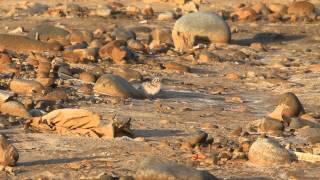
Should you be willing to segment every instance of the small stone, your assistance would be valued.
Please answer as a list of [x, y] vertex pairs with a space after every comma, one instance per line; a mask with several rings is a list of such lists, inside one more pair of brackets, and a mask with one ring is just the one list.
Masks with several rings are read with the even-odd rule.
[[190, 72], [190, 68], [186, 66], [173, 62], [169, 63], [168, 62], [165, 66], [165, 69], [169, 71], [173, 71], [179, 73]]
[[30, 118], [31, 116], [29, 112], [26, 109], [22, 103], [14, 101], [7, 101], [9, 102], [2, 103], [0, 106], [0, 112], [3, 114], [7, 114], [13, 116], [25, 118]]
[[243, 103], [244, 102], [241, 97], [237, 96], [230, 96], [232, 97], [228, 96], [226, 97], [225, 98], [225, 102], [232, 103]]
[[188, 2], [184, 4], [181, 8], [184, 13], [197, 12], [199, 11], [199, 5], [192, 1], [188, 1]]
[[150, 6], [146, 6], [148, 7], [143, 8], [141, 11], [142, 14], [146, 16], [153, 16], [154, 15], [154, 11], [152, 7]]
[[152, 36], [152, 40], [158, 42], [159, 44], [164, 43], [169, 44], [173, 44], [173, 42], [171, 34], [172, 34], [171, 30], [163, 28], [158, 28], [158, 27], [154, 29], [151, 33]]
[[158, 157], [146, 157], [140, 164], [136, 173], [134, 177], [135, 177], [136, 180], [163, 180], [178, 179], [207, 180], [216, 180], [217, 178], [208, 172], [206, 171], [199, 171], [191, 168], [184, 165], [178, 164], [174, 162]]
[[258, 132], [263, 133], [272, 133], [270, 134], [274, 133], [281, 132], [284, 130], [284, 126], [282, 122], [281, 121], [272, 119], [267, 117], [262, 120], [258, 129]]
[[0, 91], [0, 104], [6, 101], [14, 95], [15, 94], [9, 91], [1, 90]]
[[320, 64], [312, 64], [314, 65], [310, 65], [309, 68], [310, 71], [319, 73], [320, 71]]
[[117, 97], [128, 98], [144, 98], [145, 96], [143, 93], [136, 89], [124, 79], [119, 76], [113, 75], [103, 75], [98, 79], [93, 88], [96, 93], [99, 93]]
[[282, 16], [286, 14], [287, 12], [287, 6], [283, 5], [284, 4], [275, 3], [271, 3], [269, 6], [269, 8], [271, 11], [272, 12], [275, 14], [278, 14]]
[[191, 145], [192, 146], [193, 146], [199, 143], [205, 143], [206, 140], [208, 136], [208, 134], [203, 131], [197, 131], [187, 137], [185, 140], [185, 142]]
[[263, 44], [261, 43], [253, 43], [250, 45], [250, 49], [251, 48], [258, 51], [265, 51], [266, 50]]
[[8, 142], [4, 136], [5, 135], [0, 135], [0, 165], [5, 166], [15, 166], [19, 158], [19, 154], [17, 149], [13, 145]]
[[112, 9], [108, 6], [101, 6], [99, 7], [92, 12], [92, 15], [103, 17], [109, 17], [112, 13]]
[[116, 28], [112, 33], [112, 36], [115, 37], [116, 40], [121, 40], [126, 41], [130, 39], [136, 39], [136, 35], [133, 31], [120, 27], [122, 28], [118, 27], [120, 28]]
[[166, 12], [162, 13], [161, 12], [158, 16], [158, 20], [161, 21], [170, 21], [174, 19], [175, 19], [175, 14], [173, 12], [169, 11]]
[[272, 139], [268, 138], [258, 138], [251, 146], [249, 151], [248, 156], [250, 162], [256, 165], [266, 166], [275, 165], [280, 165], [290, 163], [292, 159], [291, 158], [289, 152], [276, 141]]
[[54, 79], [49, 77], [37, 77], [36, 80], [38, 82], [44, 87], [45, 87], [45, 88], [50, 86], [54, 84]]
[[99, 51], [99, 55], [100, 57], [106, 59], [104, 58], [108, 58], [112, 57], [112, 51], [115, 47], [119, 47], [124, 46], [126, 45], [126, 41], [118, 40], [114, 40], [116, 41], [112, 41], [108, 43], [102, 47], [101, 47]]
[[230, 133], [230, 136], [233, 137], [239, 137], [240, 136], [242, 132], [242, 128], [240, 127], [237, 128]]
[[246, 20], [253, 21], [257, 19], [257, 15], [255, 11], [251, 8], [247, 7], [243, 7], [245, 8], [241, 8], [234, 12], [234, 14], [233, 12], [231, 16], [235, 16], [239, 19], [237, 20]]
[[10, 90], [14, 92], [27, 95], [31, 95], [35, 93], [42, 93], [42, 92], [44, 89], [43, 85], [36, 81], [32, 80], [15, 79], [10, 82]]
[[198, 59], [198, 62], [201, 63], [217, 62], [221, 61], [220, 60], [220, 57], [210, 52], [206, 51], [202, 52], [201, 52]]
[[235, 80], [239, 80], [240, 78], [240, 77], [237, 73], [233, 72], [226, 74], [226, 78], [233, 81]]
[[136, 15], [141, 12], [141, 9], [133, 5], [130, 5], [126, 7], [126, 13], [129, 15]]
[[270, 11], [267, 6], [263, 3], [262, 2], [258, 2], [256, 3], [251, 7], [257, 14], [261, 14], [266, 15], [270, 13]]
[[127, 68], [120, 68], [116, 69], [113, 73], [115, 75], [117, 75], [125, 79], [130, 82], [130, 81], [134, 81], [136, 80], [140, 81], [142, 78], [142, 77], [141, 73], [135, 70]]
[[197, 12], [199, 13], [191, 13], [184, 16], [177, 20], [175, 24], [173, 29], [172, 36], [174, 43], [176, 49], [180, 50], [184, 50], [192, 48], [195, 45], [202, 42], [209, 43], [207, 42], [216, 43], [228, 43], [231, 39], [231, 35], [229, 26], [224, 22], [222, 18], [215, 14], [211, 13]]
[[129, 55], [129, 53], [127, 49], [126, 48], [118, 47], [114, 47], [112, 50], [112, 54], [111, 54], [113, 61], [117, 64], [121, 64], [119, 65], [125, 64], [127, 63], [126, 59]]
[[80, 72], [79, 79], [87, 83], [94, 83], [96, 80], [95, 76], [91, 73], [87, 72], [82, 72], [81, 74]]
[[79, 44], [85, 42], [88, 44], [92, 41], [93, 37], [93, 33], [87, 31], [73, 30], [72, 30], [69, 36], [69, 40], [71, 44]]
[[0, 57], [0, 64], [7, 64], [12, 63], [12, 59], [9, 55], [5, 54], [2, 54], [1, 52]]
[[141, 51], [144, 52], [145, 50], [145, 48], [144, 43], [143, 45], [140, 41], [131, 39], [126, 43], [128, 43], [128, 47], [132, 49], [137, 51]]

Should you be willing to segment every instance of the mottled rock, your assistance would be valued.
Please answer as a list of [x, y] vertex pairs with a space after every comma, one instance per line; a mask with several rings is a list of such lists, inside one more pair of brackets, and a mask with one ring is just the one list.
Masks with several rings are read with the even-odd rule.
[[153, 41], [157, 41], [159, 44], [164, 43], [169, 44], [173, 44], [172, 35], [172, 34], [171, 30], [162, 28], [154, 28], [156, 29], [152, 30], [151, 35], [152, 35], [152, 39]]
[[100, 77], [95, 84], [93, 90], [97, 93], [99, 93], [117, 97], [128, 98], [143, 98], [145, 97], [143, 93], [136, 89], [124, 79], [119, 76], [113, 75], [107, 75], [107, 74]]
[[25, 118], [30, 118], [31, 116], [29, 112], [26, 109], [22, 103], [14, 101], [8, 101], [6, 102], [1, 104], [0, 107], [0, 112], [3, 114], [7, 114], [13, 116]]
[[10, 87], [11, 91], [18, 93], [27, 95], [31, 95], [35, 93], [41, 93], [44, 89], [44, 87], [38, 82], [33, 80], [15, 79], [10, 82]]
[[31, 31], [28, 33], [27, 37], [31, 38], [29, 39], [34, 39], [47, 42], [47, 41], [52, 40], [54, 40], [60, 42], [64, 44], [67, 39], [69, 32], [64, 29], [47, 24], [43, 25], [41, 25], [36, 27]]
[[311, 3], [307, 1], [296, 1], [298, 2], [294, 2], [290, 5], [289, 6], [287, 11], [289, 15], [302, 16], [310, 16], [314, 14], [315, 12], [315, 8], [314, 4]]
[[208, 13], [201, 12], [197, 13], [191, 13], [184, 16], [177, 20], [175, 24], [173, 29], [172, 36], [174, 42], [175, 48], [179, 50], [183, 50], [191, 48], [195, 45], [201, 42], [222, 43], [228, 43], [231, 39], [231, 35], [229, 27], [223, 20], [222, 18], [217, 15], [213, 13]]
[[248, 157], [250, 162], [256, 165], [268, 166], [273, 165], [279, 165], [286, 164], [291, 162], [291, 158], [289, 152], [276, 141], [272, 139], [268, 138], [259, 138], [252, 144], [249, 150]]
[[17, 149], [13, 145], [8, 142], [4, 136], [5, 135], [0, 135], [0, 165], [5, 166], [15, 166], [19, 158], [19, 154]]
[[267, 117], [268, 118], [264, 118], [260, 123], [260, 125], [258, 129], [258, 132], [265, 133], [276, 133], [280, 132], [284, 130], [284, 126], [282, 122], [277, 120], [272, 119]]
[[116, 41], [112, 41], [108, 43], [102, 47], [100, 48], [99, 52], [99, 56], [102, 58], [108, 58], [112, 57], [112, 51], [115, 47], [119, 47], [124, 46], [126, 45], [126, 41], [118, 40], [114, 40]]
[[208, 172], [206, 171], [199, 171], [183, 165], [158, 157], [148, 157], [143, 160], [140, 164], [135, 176], [135, 180], [172, 180], [177, 179], [190, 180], [216, 180], [217, 178]]
[[266, 15], [270, 13], [270, 11], [267, 6], [263, 3], [262, 2], [258, 2], [256, 3], [252, 6], [251, 7], [257, 14], [261, 14]]
[[206, 139], [207, 139], [208, 135], [206, 132], [202, 131], [197, 131], [187, 137], [184, 142], [185, 142], [191, 145], [192, 146], [193, 146], [199, 143], [205, 143]]
[[141, 52], [145, 51], [145, 48], [144, 43], [143, 45], [140, 41], [131, 39], [126, 43], [128, 43], [128, 47], [136, 51], [143, 51]]
[[253, 21], [257, 19], [257, 15], [255, 11], [256, 10], [252, 10], [254, 9], [247, 7], [243, 7], [245, 8], [241, 8], [237, 10], [233, 13], [232, 12], [232, 16], [236, 16], [238, 20], [248, 20]]
[[108, 6], [99, 6], [99, 7], [95, 9], [95, 10], [90, 13], [91, 15], [103, 17], [109, 17], [112, 13], [112, 8]]
[[190, 72], [190, 68], [184, 65], [173, 62], [165, 64], [165, 68], [166, 70], [175, 72], [179, 73]]
[[288, 92], [281, 95], [278, 102], [278, 105], [274, 111], [268, 115], [270, 117], [274, 119], [281, 120], [282, 122], [283, 118], [284, 117], [289, 118], [293, 117], [297, 117], [305, 113], [303, 106], [296, 95], [295, 94], [291, 92]]
[[112, 36], [115, 37], [116, 40], [122, 40], [126, 41], [130, 39], [136, 39], [136, 34], [132, 31], [129, 30], [125, 28], [119, 27], [120, 28], [116, 28], [112, 33]]
[[127, 68], [120, 68], [116, 69], [113, 73], [115, 75], [117, 75], [125, 79], [130, 82], [130, 81], [141, 80], [142, 78], [142, 77], [141, 73], [135, 70]]
[[9, 91], [1, 90], [0, 91], [0, 104], [6, 101], [14, 95], [15, 94]]
[[81, 74], [80, 72], [79, 79], [81, 80], [88, 83], [94, 83], [96, 79], [94, 75], [92, 73], [86, 72], [82, 72]]
[[272, 12], [275, 14], [284, 15], [287, 13], [287, 6], [283, 5], [284, 4], [275, 3], [271, 3], [270, 5], [269, 3], [269, 8], [271, 11]]
[[61, 45], [57, 43], [47, 43], [28, 38], [23, 36], [15, 35], [0, 34], [0, 49], [4, 49], [11, 50], [18, 52], [24, 53], [29, 52], [39, 52], [48, 51], [52, 52], [53, 51], [57, 51], [61, 50]]
[[165, 11], [167, 12], [160, 13], [158, 16], [158, 20], [161, 21], [169, 21], [175, 19], [175, 13], [170, 11]]
[[300, 137], [306, 140], [308, 143], [313, 144], [320, 143], [320, 128], [316, 128], [304, 127], [306, 128], [302, 128], [297, 131], [298, 138], [299, 137]]

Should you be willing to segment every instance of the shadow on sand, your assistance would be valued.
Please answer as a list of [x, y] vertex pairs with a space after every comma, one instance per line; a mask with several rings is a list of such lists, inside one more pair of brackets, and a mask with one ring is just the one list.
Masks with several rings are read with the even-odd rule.
[[248, 46], [252, 43], [262, 43], [264, 44], [281, 42], [285, 42], [299, 40], [305, 38], [305, 36], [303, 35], [286, 35], [278, 33], [268, 32], [262, 32], [264, 33], [259, 33], [254, 36], [253, 38], [237, 39], [232, 40], [231, 44], [235, 44], [243, 46]]

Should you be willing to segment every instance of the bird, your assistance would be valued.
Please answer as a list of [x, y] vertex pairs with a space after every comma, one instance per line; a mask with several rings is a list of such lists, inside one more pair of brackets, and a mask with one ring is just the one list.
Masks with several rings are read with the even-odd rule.
[[142, 83], [142, 88], [144, 92], [147, 96], [154, 96], [158, 94], [161, 90], [162, 87], [161, 80], [159, 77], [156, 77], [154, 78], [150, 81]]

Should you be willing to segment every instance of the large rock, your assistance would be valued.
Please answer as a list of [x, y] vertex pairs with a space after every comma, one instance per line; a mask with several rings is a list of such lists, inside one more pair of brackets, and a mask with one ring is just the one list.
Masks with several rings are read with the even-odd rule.
[[113, 75], [107, 74], [109, 75], [104, 75], [100, 77], [97, 81], [94, 86], [94, 92], [99, 93], [117, 97], [126, 98], [144, 98], [145, 96], [142, 91], [140, 91], [136, 89], [124, 79], [119, 76]]
[[229, 27], [227, 23], [223, 21], [223, 19], [217, 15], [213, 13], [198, 12], [200, 13], [191, 13], [184, 16], [177, 20], [174, 26], [172, 34], [173, 39], [175, 48], [179, 50], [183, 50], [191, 48], [198, 43], [201, 42], [224, 43], [228, 43], [231, 39], [231, 35]]
[[44, 89], [43, 85], [38, 82], [33, 80], [15, 79], [10, 82], [10, 88], [13, 92], [27, 95], [31, 95], [35, 93], [41, 93]]
[[308, 143], [313, 144], [320, 143], [320, 128], [316, 128], [304, 127], [306, 128], [302, 128], [297, 131], [297, 133], [298, 137], [299, 137], [306, 140]]
[[57, 51], [61, 50], [61, 45], [57, 43], [47, 43], [28, 38], [29, 37], [27, 37], [16, 35], [0, 34], [0, 49], [5, 49], [19, 52], [23, 53], [34, 52], [39, 52], [48, 51], [50, 52]]
[[249, 161], [256, 165], [268, 166], [271, 165], [277, 165], [286, 164], [291, 162], [291, 157], [288, 151], [283, 147], [276, 141], [269, 138], [259, 138], [250, 147], [248, 155]]
[[26, 109], [22, 103], [14, 101], [7, 101], [9, 102], [2, 103], [0, 106], [0, 112], [4, 114], [7, 114], [13, 116], [25, 118], [30, 118], [31, 116], [29, 112]]
[[199, 171], [183, 165], [175, 163], [176, 162], [169, 161], [162, 158], [152, 157], [148, 157], [142, 161], [136, 174], [135, 177], [136, 180], [191, 180], [216, 180], [217, 178], [211, 174], [205, 171]]
[[44, 25], [40, 25], [36, 27], [31, 31], [29, 32], [27, 36], [31, 39], [35, 39], [38, 38], [38, 40], [43, 41], [55, 40], [60, 42], [64, 42], [67, 38], [69, 34], [69, 32], [61, 28], [56, 27], [51, 25], [45, 24]]
[[305, 113], [303, 106], [296, 95], [295, 94], [291, 92], [288, 92], [281, 95], [278, 102], [278, 105], [274, 111], [268, 115], [269, 117], [282, 121], [284, 117], [289, 118], [293, 117], [297, 117]]

